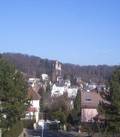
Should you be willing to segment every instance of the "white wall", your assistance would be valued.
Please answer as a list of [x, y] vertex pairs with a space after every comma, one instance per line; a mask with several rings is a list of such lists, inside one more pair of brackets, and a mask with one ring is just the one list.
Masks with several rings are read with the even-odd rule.
[[39, 121], [39, 117], [40, 107], [40, 101], [38, 100], [33, 100], [29, 103], [31, 104], [30, 108], [35, 108], [36, 111], [34, 112], [28, 112], [26, 115], [26, 117], [31, 117], [32, 119], [34, 115], [37, 123]]
[[67, 91], [69, 99], [70, 98], [75, 98], [77, 96], [78, 88], [68, 88]]
[[98, 114], [97, 109], [89, 109], [85, 108], [81, 110], [81, 122], [92, 122], [94, 117]]
[[54, 84], [51, 92], [51, 96], [59, 96], [63, 95], [65, 91], [65, 87], [58, 87], [55, 85]]
[[64, 94], [66, 91], [68, 93], [68, 97], [71, 98], [75, 98], [77, 94], [78, 88], [70, 88], [63, 86], [64, 87], [59, 87], [54, 84], [52, 88], [51, 95], [52, 96], [60, 96]]
[[40, 75], [42, 76], [42, 79], [43, 81], [48, 80], [48, 76], [49, 75], [45, 74]]

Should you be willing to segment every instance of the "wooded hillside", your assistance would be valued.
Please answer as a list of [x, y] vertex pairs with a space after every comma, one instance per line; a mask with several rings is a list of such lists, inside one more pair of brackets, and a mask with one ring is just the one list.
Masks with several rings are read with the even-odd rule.
[[[26, 55], [25, 54], [13, 53], [5, 53], [1, 55], [12, 63], [21, 71], [25, 73], [29, 76], [35, 76], [39, 77], [42, 73], [46, 73], [50, 75], [50, 76], [52, 75], [54, 60], [43, 59], [39, 57]], [[118, 66], [99, 65], [97, 66], [92, 65], [88, 66], [82, 66], [71, 64], [64, 64], [62, 65], [63, 73], [64, 77], [72, 77], [72, 78], [76, 77], [80, 77], [84, 80], [89, 81], [89, 80], [96, 81], [104, 81], [108, 79], [111, 75], [114, 69], [115, 70]]]

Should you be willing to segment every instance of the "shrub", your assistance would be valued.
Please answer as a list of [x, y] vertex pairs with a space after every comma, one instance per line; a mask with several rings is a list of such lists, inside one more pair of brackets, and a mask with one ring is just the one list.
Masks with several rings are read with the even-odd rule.
[[65, 116], [64, 112], [58, 111], [54, 112], [52, 114], [53, 119], [56, 119], [60, 121], [62, 125], [63, 124], [66, 122], [66, 114]]
[[9, 130], [8, 130], [4, 132], [2, 136], [5, 137], [17, 137], [22, 133], [23, 129], [23, 122], [21, 121], [16, 122]]
[[31, 129], [33, 129], [33, 125], [35, 122], [35, 120], [23, 120], [23, 124], [24, 128]]

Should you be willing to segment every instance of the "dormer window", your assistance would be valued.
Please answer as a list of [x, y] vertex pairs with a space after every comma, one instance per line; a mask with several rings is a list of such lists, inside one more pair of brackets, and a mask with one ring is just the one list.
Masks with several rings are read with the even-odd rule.
[[86, 97], [85, 101], [91, 101], [93, 99], [87, 98]]
[[57, 93], [61, 92], [57, 90], [58, 91], [54, 91]]

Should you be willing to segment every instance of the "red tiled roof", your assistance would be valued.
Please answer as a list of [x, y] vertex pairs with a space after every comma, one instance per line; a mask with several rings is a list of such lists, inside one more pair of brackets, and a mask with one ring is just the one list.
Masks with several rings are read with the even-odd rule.
[[33, 100], [40, 100], [41, 98], [42, 97], [38, 94], [40, 93], [35, 92], [32, 88], [29, 88], [28, 93], [28, 98], [31, 98]]

